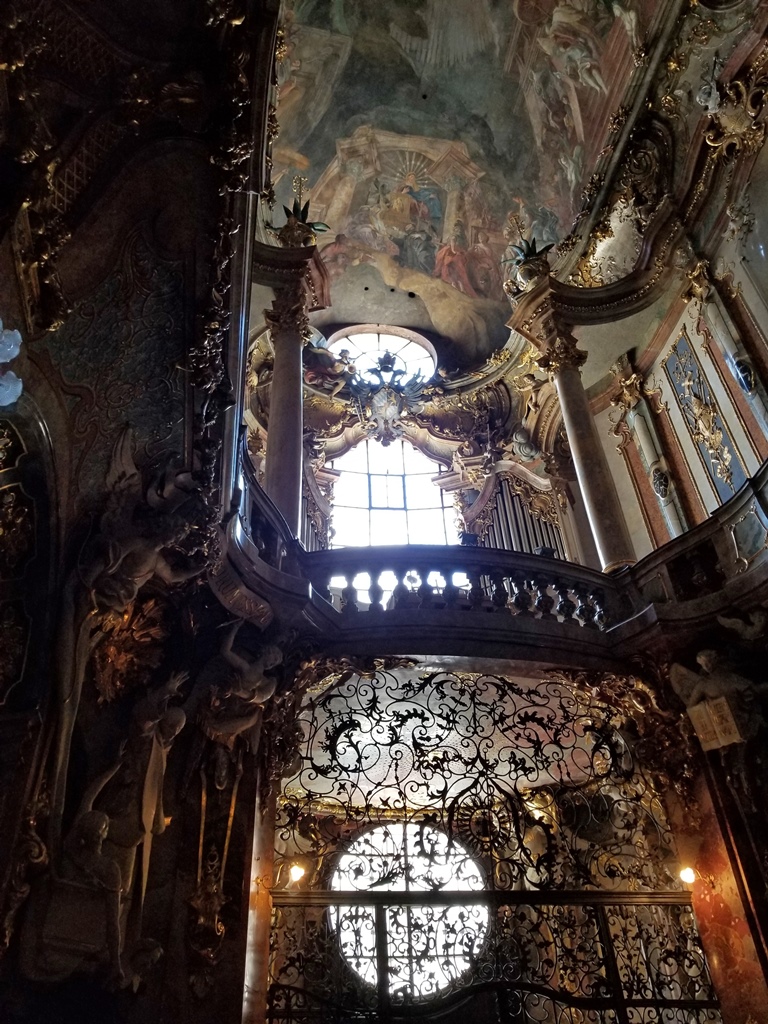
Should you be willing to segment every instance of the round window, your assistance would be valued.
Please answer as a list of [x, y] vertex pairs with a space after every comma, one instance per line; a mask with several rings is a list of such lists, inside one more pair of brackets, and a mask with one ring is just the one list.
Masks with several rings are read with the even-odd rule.
[[[482, 870], [463, 847], [433, 827], [409, 823], [392, 823], [364, 832], [342, 854], [332, 877], [331, 888], [336, 891], [362, 891], [379, 894], [391, 893], [393, 897], [377, 900], [379, 907], [367, 904], [333, 907], [331, 914], [341, 953], [354, 972], [369, 985], [378, 985], [380, 963], [386, 960], [390, 994], [394, 1002], [409, 1002], [438, 994], [472, 967], [484, 942], [489, 924], [488, 907], [470, 900], [457, 902], [453, 894], [475, 892], [484, 888]], [[397, 894], [425, 893], [423, 904], [409, 896], [398, 904]], [[385, 950], [378, 947], [377, 934], [385, 938]], [[377, 933], [376, 912], [380, 913]]]
[[403, 371], [399, 381], [403, 383], [420, 372], [425, 381], [433, 376], [436, 366], [435, 349], [424, 339], [415, 340], [416, 336], [392, 333], [395, 329], [378, 331], [373, 328], [357, 328], [349, 333], [333, 335], [328, 344], [328, 349], [339, 355], [344, 352], [355, 367], [357, 374], [364, 377], [367, 372], [380, 366], [380, 359], [387, 354], [387, 365], [391, 364], [393, 369]]

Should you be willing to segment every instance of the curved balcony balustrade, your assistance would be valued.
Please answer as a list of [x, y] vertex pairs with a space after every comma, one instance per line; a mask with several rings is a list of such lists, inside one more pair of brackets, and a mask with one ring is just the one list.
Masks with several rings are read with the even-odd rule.
[[482, 656], [601, 669], [672, 639], [677, 646], [696, 636], [725, 609], [747, 610], [762, 599], [768, 578], [768, 464], [705, 523], [652, 553], [630, 569], [611, 576], [560, 559], [486, 548], [431, 546], [373, 547], [307, 552], [295, 538], [258, 483], [250, 466], [244, 467], [245, 490], [240, 513], [229, 525], [224, 572], [212, 581], [223, 599], [236, 613], [249, 616], [248, 601], [269, 609], [261, 624], [274, 617], [284, 626], [322, 637], [326, 650], [362, 655], [411, 654]]

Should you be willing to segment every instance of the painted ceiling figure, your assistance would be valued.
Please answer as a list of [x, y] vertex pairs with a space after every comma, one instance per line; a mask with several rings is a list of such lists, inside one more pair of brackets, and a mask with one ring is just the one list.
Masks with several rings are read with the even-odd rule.
[[400, 250], [400, 256], [398, 261], [402, 266], [432, 275], [435, 269], [436, 246], [434, 236], [431, 231], [423, 228], [419, 229], [410, 224], [406, 229], [405, 235], [399, 244]]
[[412, 197], [418, 205], [417, 215], [420, 221], [429, 218], [435, 230], [439, 227], [443, 214], [441, 201], [437, 191], [434, 187], [426, 185], [419, 186], [415, 172], [411, 172], [406, 175], [403, 183], [400, 187], [399, 191]]
[[378, 208], [365, 205], [359, 208], [348, 220], [345, 229], [345, 236], [359, 242], [372, 250], [393, 256], [398, 254], [399, 250], [396, 244], [389, 239], [386, 226], [382, 220], [382, 214]]
[[467, 266], [469, 278], [477, 294], [485, 298], [503, 300], [504, 297], [499, 259], [488, 244], [489, 236], [487, 232], [479, 231], [477, 242], [472, 246], [467, 254]]
[[434, 275], [468, 296], [475, 298], [479, 297], [469, 278], [467, 263], [467, 251], [460, 247], [457, 237], [454, 235], [449, 242], [443, 245], [438, 251], [436, 257]]
[[427, 66], [433, 68], [442, 68], [465, 64], [495, 41], [496, 33], [488, 0], [428, 0], [426, 12], [422, 16], [426, 33], [418, 36], [410, 34], [394, 24], [389, 28], [392, 36], [415, 66]]

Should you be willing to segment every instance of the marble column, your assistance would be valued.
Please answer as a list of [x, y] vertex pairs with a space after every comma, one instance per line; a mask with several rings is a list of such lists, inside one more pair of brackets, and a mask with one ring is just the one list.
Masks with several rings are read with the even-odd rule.
[[277, 785], [266, 785], [266, 778], [263, 774], [259, 779], [259, 790], [255, 810], [253, 841], [250, 879], [242, 1024], [264, 1024], [267, 1018], [272, 907], [271, 891], [274, 881], [275, 826]]
[[302, 354], [305, 334], [308, 325], [303, 284], [300, 280], [276, 289], [276, 295], [271, 310], [264, 310], [275, 354], [270, 398], [265, 478], [265, 490], [283, 516], [294, 535], [299, 537], [302, 492], [303, 428], [303, 375]]
[[659, 503], [660, 508], [671, 537], [675, 538], [683, 534], [687, 528], [682, 512], [677, 503], [674, 482], [663, 455], [657, 433], [647, 412], [646, 403], [641, 401], [627, 413], [627, 422], [633, 433], [636, 443], [646, 467], [649, 481]]
[[597, 431], [581, 379], [580, 368], [587, 354], [577, 349], [576, 340], [571, 334], [561, 331], [553, 338], [539, 361], [541, 366], [548, 370], [556, 387], [571, 454], [603, 571], [610, 572], [631, 564], [636, 561], [617, 493]]

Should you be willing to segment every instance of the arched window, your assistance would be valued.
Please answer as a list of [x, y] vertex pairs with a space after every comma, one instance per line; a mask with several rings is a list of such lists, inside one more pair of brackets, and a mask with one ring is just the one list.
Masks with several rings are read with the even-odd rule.
[[328, 465], [341, 474], [334, 486], [331, 547], [418, 544], [453, 544], [459, 541], [455, 510], [450, 500], [435, 481], [442, 469], [427, 456], [401, 438], [385, 446], [377, 440], [366, 440]]
[[404, 329], [365, 325], [333, 334], [326, 346], [355, 372], [349, 388], [362, 420], [367, 416], [372, 435], [327, 465], [340, 475], [334, 486], [331, 547], [351, 546], [459, 543], [452, 502], [436, 482], [443, 468], [403, 438], [400, 420], [409, 414], [409, 402], [420, 401], [420, 388], [435, 374], [436, 352], [426, 338]]

